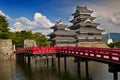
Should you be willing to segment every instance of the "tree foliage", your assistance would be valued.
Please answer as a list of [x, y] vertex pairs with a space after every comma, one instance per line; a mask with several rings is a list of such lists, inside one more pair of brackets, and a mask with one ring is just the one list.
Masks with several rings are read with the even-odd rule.
[[8, 33], [9, 31], [9, 26], [7, 21], [4, 16], [0, 15], [0, 39], [8, 39], [9, 37]]
[[47, 40], [46, 36], [41, 34], [42, 33], [35, 33], [34, 35], [34, 39], [35, 39], [37, 44], [40, 46], [49, 46], [53, 43], [52, 42]]
[[0, 15], [0, 32], [8, 32], [9, 31], [8, 24], [8, 23], [4, 16]]
[[25, 39], [33, 39], [33, 35], [31, 31], [23, 31], [19, 32], [11, 33], [11, 37], [10, 37], [13, 41], [13, 43], [17, 45], [22, 44], [23, 44]]
[[11, 31], [10, 35], [11, 35], [10, 39], [12, 39], [14, 44], [16, 44], [18, 46], [23, 46], [24, 40], [27, 39], [31, 40], [35, 40], [38, 46], [50, 46], [52, 44], [51, 41], [48, 41], [45, 35], [42, 34], [37, 32], [35, 33], [30, 32], [32, 31], [20, 31], [22, 32], [18, 32], [12, 33]]
[[120, 48], [120, 41], [119, 41], [112, 43], [108, 44], [109, 47], [114, 48]]

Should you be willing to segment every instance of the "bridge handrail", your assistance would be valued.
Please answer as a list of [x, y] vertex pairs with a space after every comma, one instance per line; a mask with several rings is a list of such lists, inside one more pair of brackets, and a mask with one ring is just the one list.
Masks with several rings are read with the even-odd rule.
[[22, 53], [38, 54], [55, 53], [59, 53], [71, 55], [76, 56], [74, 55], [78, 56], [90, 58], [97, 59], [114, 62], [118, 62], [120, 65], [120, 48], [102, 48], [88, 47], [69, 46], [63, 46], [65, 47], [61, 46], [51, 46], [53, 47], [49, 46], [42, 47], [38, 46], [33, 46], [33, 47], [18, 49], [15, 51], [13, 52], [17, 54]]
[[67, 46], [69, 47], [60, 47], [58, 50], [59, 53], [67, 54], [71, 55], [75, 55], [73, 56], [77, 55], [78, 56], [90, 58], [96, 59], [100, 60], [98, 59], [102, 60], [114, 62], [118, 62], [120, 65], [120, 49], [116, 49], [106, 48], [98, 48], [84, 47], [73, 47], [69, 46], [71, 47]]
[[47, 46], [43, 47], [37, 46], [33, 46], [32, 49], [33, 54], [37, 54], [50, 53], [56, 53], [57, 49], [57, 47], [53, 46], [54, 47]]

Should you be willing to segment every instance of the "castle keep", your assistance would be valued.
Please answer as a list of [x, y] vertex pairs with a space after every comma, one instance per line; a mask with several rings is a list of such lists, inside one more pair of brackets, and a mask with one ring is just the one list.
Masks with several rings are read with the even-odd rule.
[[[96, 24], [93, 20], [97, 19], [95, 18], [97, 17], [93, 17], [90, 15], [94, 12], [88, 9], [86, 8], [88, 7], [83, 7], [77, 6], [76, 10], [75, 11], [72, 15], [74, 17], [70, 22], [74, 25], [72, 25], [69, 27], [65, 25], [61, 22], [58, 22], [55, 24], [56, 25], [50, 28], [54, 30], [55, 31], [47, 36], [50, 36], [50, 40], [52, 41], [54, 45], [59, 45], [57, 46], [61, 45], [70, 44], [74, 45], [73, 44], [77, 46], [90, 47], [107, 47], [104, 43], [102, 37], [103, 39], [102, 34], [103, 31], [104, 33], [104, 30], [98, 29], [97, 26], [101, 24], [97, 23]], [[67, 28], [71, 29], [69, 30], [65, 29]]]

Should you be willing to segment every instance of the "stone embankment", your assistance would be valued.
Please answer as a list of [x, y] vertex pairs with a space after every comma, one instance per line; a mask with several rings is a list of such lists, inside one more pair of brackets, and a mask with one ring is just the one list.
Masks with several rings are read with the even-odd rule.
[[[3, 39], [5, 40], [0, 40], [0, 59], [7, 59], [5, 60], [10, 59], [16, 59], [16, 55], [14, 54], [13, 53], [14, 49], [15, 51], [15, 46], [13, 44], [11, 39]], [[36, 46], [36, 42], [37, 41], [33, 40], [26, 39], [24, 42], [24, 47], [29, 47]]]
[[4, 40], [0, 40], [0, 59], [15, 59], [15, 55], [13, 53], [13, 47], [12, 40], [10, 39], [6, 39]]

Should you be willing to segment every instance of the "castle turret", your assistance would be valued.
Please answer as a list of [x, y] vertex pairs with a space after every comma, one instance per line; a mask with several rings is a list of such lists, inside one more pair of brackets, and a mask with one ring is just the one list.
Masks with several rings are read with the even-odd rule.
[[67, 30], [68, 26], [63, 24], [61, 21], [59, 22], [58, 22], [52, 27], [50, 28], [53, 29], [53, 32], [48, 35], [49, 37], [50, 35], [50, 39], [53, 43], [53, 45], [62, 46], [66, 46], [71, 44], [75, 44], [76, 40], [74, 37], [75, 33], [74, 30]]

